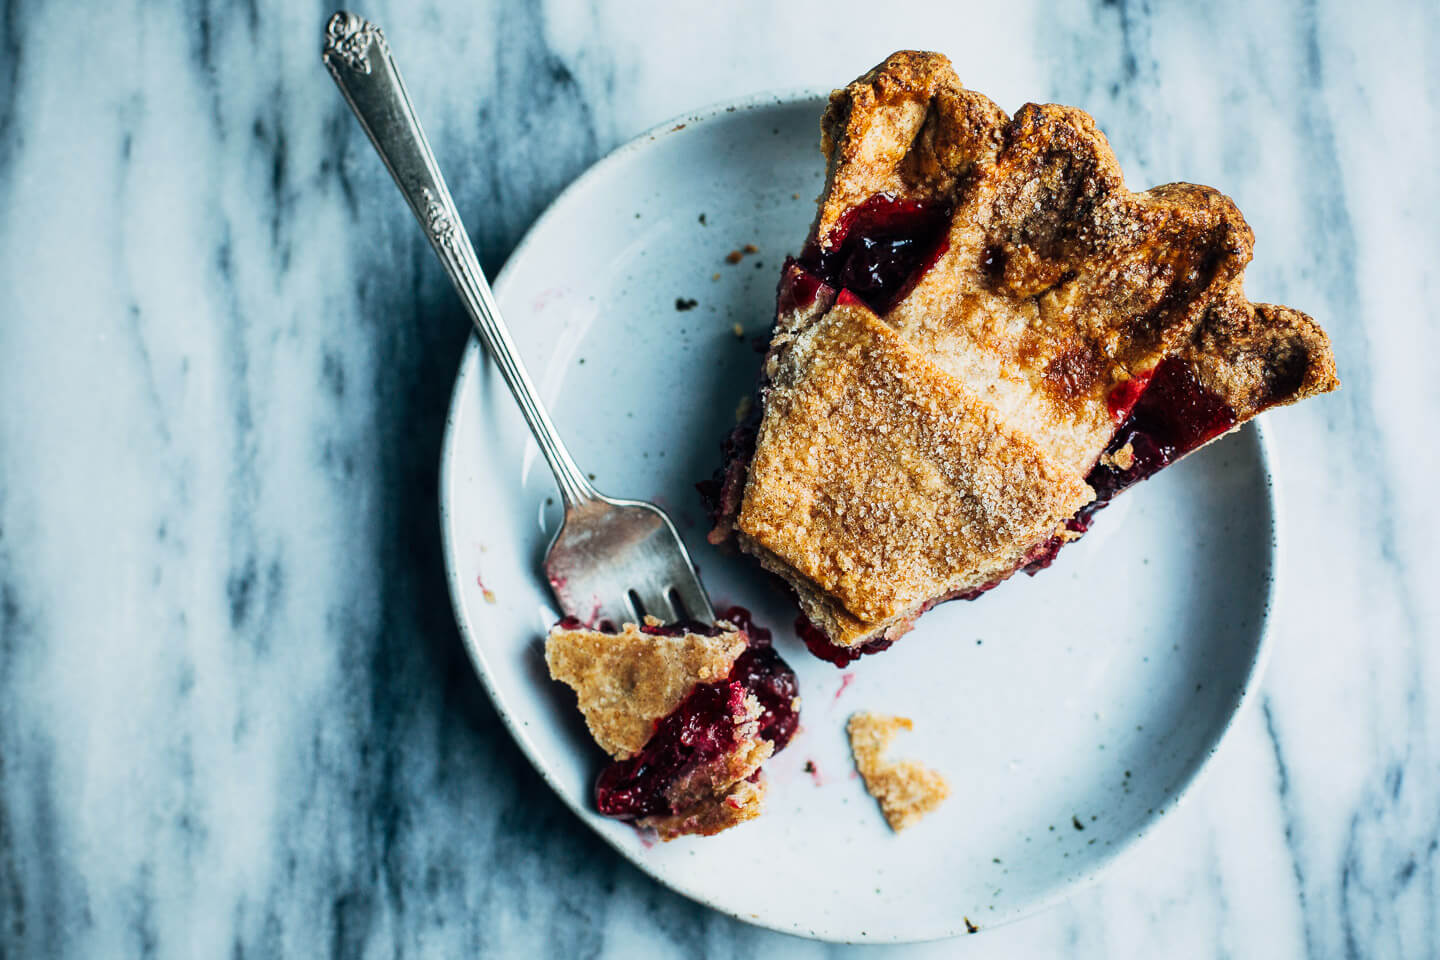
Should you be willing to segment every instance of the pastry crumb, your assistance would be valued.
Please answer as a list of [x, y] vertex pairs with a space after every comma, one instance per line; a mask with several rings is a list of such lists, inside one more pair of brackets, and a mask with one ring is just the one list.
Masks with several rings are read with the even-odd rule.
[[758, 247], [752, 243], [746, 243], [742, 249], [743, 254], [753, 254], [758, 252]]
[[731, 325], [732, 332], [737, 339], [743, 339], [744, 335], [744, 328], [740, 323], [736, 322]]
[[1134, 464], [1135, 458], [1132, 443], [1128, 442], [1118, 449], [1101, 457], [1101, 462], [1114, 467], [1121, 471], [1129, 471]]
[[858, 711], [849, 718], [847, 728], [856, 767], [871, 795], [876, 798], [890, 827], [897, 832], [907, 828], [938, 807], [949, 796], [949, 785], [942, 776], [912, 760], [894, 762], [885, 760], [884, 755], [891, 742], [901, 730], [912, 730], [913, 724], [909, 718]]
[[737, 405], [735, 412], [735, 423], [742, 423], [748, 417], [752, 410], [754, 401], [753, 395], [747, 394], [741, 398]]
[[738, 264], [743, 258], [743, 253], [738, 249], [732, 251], [725, 256], [725, 261], [730, 264]]

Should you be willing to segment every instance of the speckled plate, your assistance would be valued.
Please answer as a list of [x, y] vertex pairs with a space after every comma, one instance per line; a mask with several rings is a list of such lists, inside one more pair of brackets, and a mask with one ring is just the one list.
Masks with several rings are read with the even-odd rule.
[[[660, 844], [591, 810], [591, 783], [602, 762], [564, 688], [547, 680], [541, 640], [557, 615], [540, 572], [541, 557], [558, 517], [552, 480], [502, 383], [472, 340], [457, 378], [445, 441], [441, 501], [450, 586], [462, 635], [501, 717], [537, 769], [584, 823], [663, 884], [738, 918], [804, 936], [858, 942], [929, 940], [1014, 920], [1071, 891], [1097, 873], [1175, 804], [1220, 741], [1258, 672], [1276, 558], [1275, 517], [1262, 434], [1249, 426], [1123, 496], [1099, 516], [1094, 531], [1037, 578], [1019, 575], [977, 602], [945, 604], [891, 650], [843, 671], [809, 656], [794, 635], [795, 606], [747, 561], [709, 548], [694, 484], [717, 466], [720, 444], [757, 369], [781, 260], [804, 238], [821, 182], [817, 95], [753, 98], [676, 119], [632, 141], [587, 172], [536, 223], [494, 284], [515, 339], [576, 459], [608, 494], [654, 500], [671, 511], [717, 604], [750, 607], [799, 674], [803, 697], [802, 732], [765, 767], [771, 784], [766, 815], [718, 837]], [[953, 794], [937, 812], [902, 835], [892, 834], [852, 770], [843, 723], [855, 709], [906, 714], [916, 726], [893, 750], [944, 772]]]

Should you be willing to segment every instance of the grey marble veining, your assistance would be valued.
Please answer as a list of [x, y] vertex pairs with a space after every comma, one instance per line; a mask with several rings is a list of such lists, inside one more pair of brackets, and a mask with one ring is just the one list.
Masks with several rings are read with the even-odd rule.
[[[444, 278], [317, 60], [326, 7], [281, 2], [90, 5], [13, 0], [0, 6], [0, 830], [0, 956], [812, 956], [851, 952], [759, 931], [686, 902], [626, 865], [554, 799], [508, 739], [464, 658], [445, 596], [436, 517], [436, 472], [445, 401], [468, 328]], [[1011, 110], [1028, 99], [1074, 102], [1096, 114], [1134, 184], [1183, 179], [1219, 184], [1236, 198], [1259, 237], [1249, 293], [1307, 308], [1332, 334], [1345, 386], [1339, 395], [1270, 415], [1283, 523], [1281, 592], [1268, 678], [1193, 796], [1099, 885], [1032, 919], [965, 942], [873, 951], [904, 956], [1430, 956], [1440, 954], [1440, 697], [1433, 486], [1437, 471], [1435, 294], [1440, 19], [1432, 5], [1315, 3], [922, 5], [770, 4], [486, 3], [379, 4], [362, 11], [385, 26], [488, 271], [493, 272], [553, 195], [607, 150], [668, 115], [759, 89], [839, 84], [900, 46], [947, 51], [963, 78]]]

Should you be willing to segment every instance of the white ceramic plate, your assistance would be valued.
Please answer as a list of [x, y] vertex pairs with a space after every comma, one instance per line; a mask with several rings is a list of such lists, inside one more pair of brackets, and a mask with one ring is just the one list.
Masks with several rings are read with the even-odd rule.
[[[602, 762], [565, 688], [546, 678], [542, 639], [557, 615], [539, 568], [558, 515], [552, 479], [502, 383], [472, 340], [457, 379], [445, 441], [441, 499], [450, 586], [462, 635], [500, 715], [540, 773], [586, 824], [659, 881], [718, 910], [775, 929], [830, 940], [877, 942], [938, 938], [1018, 918], [1089, 879], [1173, 805], [1212, 753], [1257, 673], [1275, 563], [1275, 522], [1262, 437], [1250, 426], [1127, 493], [1098, 516], [1094, 530], [1039, 577], [1017, 576], [977, 602], [945, 604], [890, 650], [841, 671], [810, 656], [794, 635], [795, 606], [744, 558], [724, 556], [706, 544], [695, 482], [711, 475], [738, 401], [749, 391], [760, 357], [750, 342], [768, 331], [779, 266], [806, 233], [823, 172], [818, 140], [819, 97], [756, 98], [666, 123], [615, 152], [570, 187], [534, 226], [494, 284], [513, 336], [575, 458], [608, 494], [653, 500], [672, 512], [718, 608], [737, 602], [753, 610], [799, 675], [803, 698], [802, 731], [765, 769], [771, 784], [764, 817], [718, 837], [657, 844], [591, 810], [591, 783]], [[953, 794], [938, 811], [902, 835], [892, 834], [853, 771], [843, 727], [858, 708], [909, 715], [916, 726], [893, 750], [944, 772]], [[725, 255], [748, 244], [759, 249], [732, 266]]]

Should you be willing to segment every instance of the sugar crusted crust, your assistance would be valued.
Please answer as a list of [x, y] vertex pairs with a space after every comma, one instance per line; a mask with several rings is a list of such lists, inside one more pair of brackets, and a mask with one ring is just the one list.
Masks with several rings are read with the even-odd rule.
[[737, 526], [750, 542], [781, 558], [790, 569], [837, 598], [854, 617], [873, 622], [890, 619], [938, 594], [983, 583], [1014, 564], [1035, 540], [1045, 536], [1092, 497], [1080, 476], [1058, 464], [1027, 438], [1005, 427], [990, 408], [927, 360], [863, 306], [850, 304], [837, 306], [797, 340], [776, 371]]
[[1241, 421], [1269, 405], [1301, 399], [1339, 386], [1328, 341], [1313, 320], [1290, 308], [1256, 307], [1243, 295], [1243, 273], [1253, 254], [1253, 234], [1231, 199], [1211, 188], [1181, 182], [1130, 192], [1107, 140], [1087, 113], [1071, 106], [1026, 104], [1012, 119], [982, 95], [963, 88], [945, 57], [932, 53], [901, 51], [832, 96], [822, 123], [829, 170], [814, 237], [823, 248], [837, 235], [847, 210], [877, 192], [946, 203], [953, 211], [947, 251], [886, 317], [887, 321], [1057, 459], [1083, 472], [1094, 463], [1115, 430], [1107, 399], [1113, 389], [1172, 354], [1204, 360], [1204, 382], [1243, 383], [1262, 403], [1237, 407]]
[[656, 723], [675, 709], [697, 684], [717, 682], [729, 675], [736, 659], [746, 650], [747, 641], [743, 633], [730, 632], [711, 637], [689, 634], [677, 638], [643, 633], [636, 624], [626, 624], [618, 635], [589, 630], [552, 629], [544, 644], [546, 661], [551, 677], [570, 686], [577, 693], [578, 705], [596, 742], [616, 759], [626, 759], [641, 750], [653, 734]]
[[[1100, 458], [1122, 417], [1111, 405], [1112, 392], [1169, 357], [1183, 360], [1200, 384], [1233, 409], [1237, 425], [1267, 408], [1335, 389], [1339, 385], [1328, 339], [1311, 318], [1292, 308], [1250, 303], [1243, 293], [1243, 272], [1252, 255], [1253, 234], [1230, 199], [1208, 187], [1173, 183], [1138, 193], [1127, 190], [1108, 142], [1083, 110], [1028, 104], [1012, 118], [982, 95], [962, 88], [946, 57], [903, 50], [832, 96], [821, 123], [828, 175], [809, 243], [822, 251], [837, 246], [853, 210], [876, 194], [937, 204], [952, 213], [942, 255], [881, 319], [927, 360], [956, 379], [969, 399], [989, 406], [998, 422], [1075, 475], [1083, 476]], [[863, 540], [848, 531], [836, 542], [786, 516], [783, 479], [755, 474], [768, 437], [771, 459], [795, 458], [799, 450], [784, 451], [785, 371], [802, 365], [793, 356], [813, 325], [828, 323], [836, 292], [824, 286], [815, 302], [794, 304], [792, 266], [782, 280], [755, 459], [736, 509], [724, 503], [713, 540], [739, 533], [740, 546], [793, 585], [806, 616], [840, 647], [899, 636], [933, 602], [1002, 580], [1028, 559], [1024, 549], [973, 555], [970, 567], [995, 571], [992, 577], [959, 578], [924, 598], [921, 577], [867, 584], [854, 556]], [[1059, 531], [1037, 524], [1032, 549]], [[904, 564], [872, 563], [878, 580]], [[811, 494], [842, 481], [815, 475]], [[834, 424], [812, 429], [849, 442]], [[865, 510], [855, 500], [844, 507], [848, 519]]]
[[942, 776], [912, 760], [887, 761], [884, 756], [889, 746], [900, 731], [914, 728], [910, 718], [858, 712], [849, 717], [847, 730], [856, 767], [872, 796], [876, 798], [889, 825], [896, 833], [913, 825], [940, 805], [949, 796], [949, 785]]

